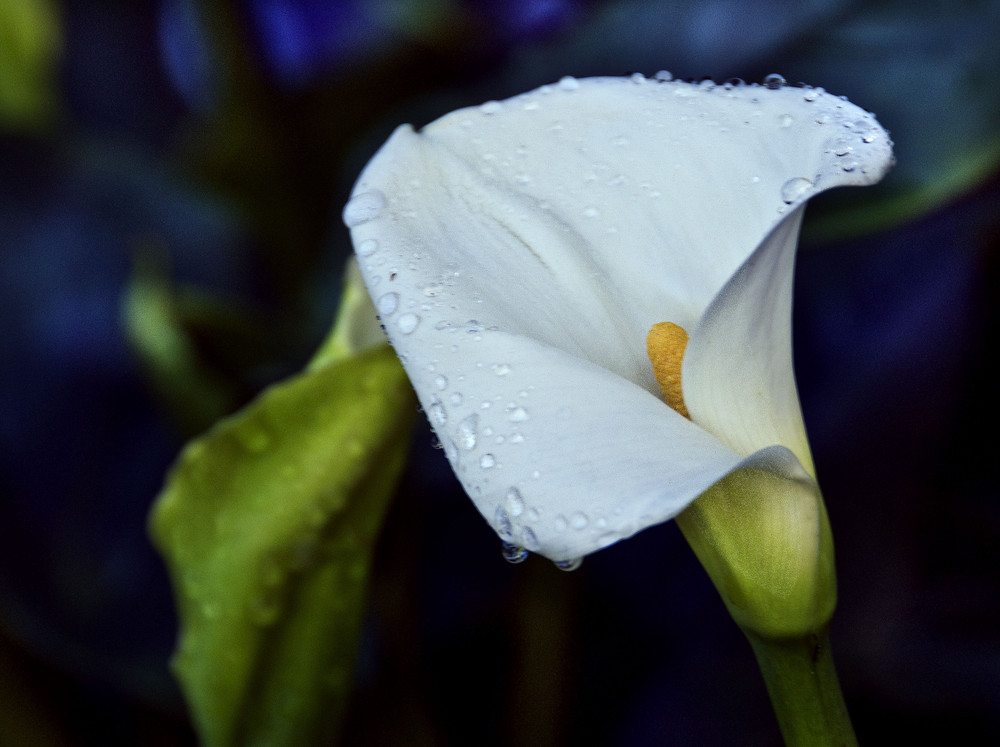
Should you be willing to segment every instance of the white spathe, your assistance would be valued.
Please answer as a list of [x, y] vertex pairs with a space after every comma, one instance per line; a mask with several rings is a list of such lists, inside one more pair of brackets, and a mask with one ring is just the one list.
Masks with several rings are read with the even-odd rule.
[[[402, 125], [366, 166], [344, 211], [366, 283], [388, 333], [456, 473], [477, 507], [505, 541], [559, 561], [576, 559], [678, 514], [703, 491], [740, 465], [754, 464], [789, 477], [810, 480], [813, 471], [793, 378], [790, 317], [794, 256], [804, 202], [830, 186], [873, 184], [892, 166], [891, 141], [869, 113], [818, 88], [697, 85], [637, 77], [570, 79], [506, 100], [450, 113], [418, 132]], [[684, 394], [691, 421], [664, 404], [644, 347], [649, 327], [663, 320], [681, 325], [691, 336], [683, 367]]]

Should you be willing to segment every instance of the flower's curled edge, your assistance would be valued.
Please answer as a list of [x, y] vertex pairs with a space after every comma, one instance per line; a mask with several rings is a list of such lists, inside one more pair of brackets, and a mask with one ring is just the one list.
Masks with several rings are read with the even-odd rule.
[[[873, 184], [892, 166], [891, 141], [869, 113], [818, 88], [697, 84], [632, 77], [567, 79], [520, 96], [450, 113], [418, 132], [401, 126], [365, 168], [344, 211], [368, 290], [449, 460], [473, 501], [504, 541], [559, 561], [573, 560], [674, 516], [726, 476], [744, 467], [786, 476], [792, 463], [816, 487], [792, 370], [790, 321], [793, 259], [805, 200], [832, 186]], [[691, 334], [683, 360], [683, 394], [691, 419], [664, 404], [644, 346], [650, 326], [667, 320]]]

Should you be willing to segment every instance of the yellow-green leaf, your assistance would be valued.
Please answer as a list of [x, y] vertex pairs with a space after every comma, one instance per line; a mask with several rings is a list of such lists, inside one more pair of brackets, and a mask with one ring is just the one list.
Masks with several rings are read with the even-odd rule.
[[62, 52], [62, 35], [58, 6], [50, 0], [0, 0], [0, 127], [31, 129], [49, 122], [56, 109], [56, 67]]
[[350, 687], [372, 550], [388, 501], [404, 462], [415, 403], [397, 358], [386, 344], [311, 370], [269, 389], [244, 409], [187, 446], [172, 471], [151, 516], [151, 531], [173, 577], [181, 624], [181, 637], [173, 664], [203, 743], [212, 746], [247, 745], [326, 744], [335, 735]]

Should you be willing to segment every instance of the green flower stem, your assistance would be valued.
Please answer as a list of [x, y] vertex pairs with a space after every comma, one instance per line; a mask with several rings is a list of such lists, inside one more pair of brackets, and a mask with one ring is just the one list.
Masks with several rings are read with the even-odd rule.
[[837, 601], [832, 536], [822, 497], [814, 479], [798, 468], [797, 461], [783, 470], [741, 469], [720, 480], [677, 517], [676, 522], [715, 585], [731, 615], [750, 640], [759, 664], [786, 743], [790, 747], [823, 747], [857, 745], [835, 672], [828, 637], [829, 623]]
[[829, 641], [828, 627], [801, 639], [769, 639], [744, 630], [752, 646], [762, 672], [787, 747], [856, 747], [857, 742], [836, 674]]

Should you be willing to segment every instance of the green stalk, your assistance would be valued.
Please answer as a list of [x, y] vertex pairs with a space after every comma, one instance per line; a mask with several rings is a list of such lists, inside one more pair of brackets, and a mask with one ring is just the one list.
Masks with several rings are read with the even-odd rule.
[[800, 639], [773, 640], [745, 630], [758, 661], [785, 742], [788, 747], [857, 747], [857, 742], [835, 670], [827, 627], [818, 632]]

